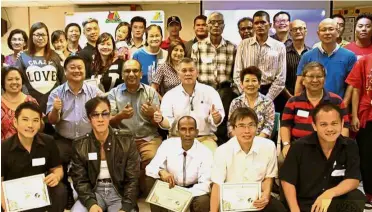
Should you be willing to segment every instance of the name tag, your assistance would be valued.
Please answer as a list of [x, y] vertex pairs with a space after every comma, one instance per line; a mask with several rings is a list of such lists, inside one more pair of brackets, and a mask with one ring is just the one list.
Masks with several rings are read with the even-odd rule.
[[88, 159], [91, 160], [97, 160], [97, 153], [95, 152], [91, 152], [93, 153], [88, 153]]
[[32, 159], [32, 165], [33, 167], [38, 166], [45, 165], [45, 158], [44, 157], [42, 158], [36, 158]]
[[309, 114], [309, 111], [299, 110], [297, 112], [297, 116], [304, 117], [304, 118], [308, 118]]
[[340, 170], [334, 170], [331, 175], [332, 176], [334, 177], [339, 176], [345, 176], [345, 170], [347, 169], [342, 169]]
[[206, 63], [212, 63], [213, 59], [212, 57], [204, 57], [200, 59], [203, 61], [201, 62]]
[[118, 69], [118, 64], [113, 64], [115, 65], [111, 65], [109, 69], [110, 70], [114, 70]]

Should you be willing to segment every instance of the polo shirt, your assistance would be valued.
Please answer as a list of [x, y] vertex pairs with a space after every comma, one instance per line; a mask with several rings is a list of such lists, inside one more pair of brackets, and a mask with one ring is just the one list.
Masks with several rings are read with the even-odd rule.
[[[48, 135], [40, 133], [37, 133], [34, 138], [31, 148], [30, 152], [27, 151], [20, 142], [17, 134], [14, 135], [1, 143], [1, 176], [4, 177], [4, 181], [9, 180], [45, 173], [47, 175], [50, 169], [61, 165], [61, 163], [59, 151], [52, 137]], [[45, 162], [40, 164], [42, 165], [34, 166], [32, 165], [32, 161], [38, 159]]]
[[354, 53], [344, 48], [340, 48], [338, 45], [334, 51], [330, 56], [319, 46], [305, 53], [302, 57], [299, 63], [297, 70], [297, 76], [302, 76], [303, 69], [307, 63], [314, 61], [321, 63], [325, 67], [326, 71], [325, 85], [325, 89], [338, 95], [343, 99], [346, 88], [345, 80], [348, 74], [353, 67], [357, 59]]
[[346, 179], [361, 179], [360, 172], [360, 163], [358, 147], [356, 142], [350, 138], [344, 137], [340, 135], [337, 139], [329, 159], [326, 158], [321, 148], [318, 137], [316, 132], [311, 134], [296, 141], [291, 147], [284, 163], [280, 170], [279, 176], [280, 180], [285, 181], [295, 186], [297, 198], [301, 211], [310, 211], [312, 205], [318, 196], [322, 194], [326, 190], [336, 186], [342, 181]]
[[[291, 139], [292, 141], [304, 136], [311, 134], [314, 130], [312, 126], [312, 113], [315, 108], [308, 99], [306, 93], [305, 89], [301, 94], [293, 97], [289, 99], [285, 106], [282, 117], [281, 126], [287, 127], [291, 127]], [[349, 129], [349, 119], [347, 110], [344, 105], [341, 98], [337, 95], [331, 92], [327, 92], [324, 88], [323, 92], [323, 96], [319, 103], [323, 103], [328, 102], [339, 106], [342, 111], [342, 114], [344, 122], [344, 127]]]

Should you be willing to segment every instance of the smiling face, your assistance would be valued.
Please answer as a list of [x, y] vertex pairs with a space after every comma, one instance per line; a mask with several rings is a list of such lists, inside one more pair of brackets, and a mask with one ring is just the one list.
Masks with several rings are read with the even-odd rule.
[[81, 33], [80, 32], [79, 28], [76, 26], [70, 26], [67, 31], [67, 40], [70, 42], [75, 42], [79, 40], [80, 38]]
[[41, 118], [39, 113], [30, 109], [22, 109], [18, 117], [14, 121], [14, 125], [17, 130], [18, 134], [20, 138], [32, 139], [40, 129], [41, 125]]
[[341, 133], [344, 124], [343, 120], [341, 120], [340, 116], [336, 110], [333, 109], [328, 111], [322, 110], [319, 111], [315, 118], [316, 120], [313, 120], [313, 124], [312, 125], [315, 131], [317, 132], [319, 139], [320, 142], [330, 143], [335, 142]]
[[255, 95], [257, 94], [260, 87], [260, 83], [257, 77], [258, 76], [256, 76], [252, 74], [246, 74], [244, 77], [243, 82], [241, 82], [241, 87], [246, 95]]
[[181, 45], [177, 45], [177, 47], [176, 45], [172, 51], [171, 56], [171, 60], [177, 63], [184, 58], [185, 54], [183, 47]]
[[11, 93], [17, 93], [21, 92], [22, 86], [22, 80], [21, 76], [19, 72], [15, 70], [11, 70], [13, 71], [9, 71], [5, 78], [5, 91]]
[[80, 83], [84, 81], [85, 79], [85, 73], [86, 73], [84, 61], [83, 61], [79, 59], [75, 59], [77, 60], [72, 60], [67, 64], [65, 72], [67, 81], [69, 82]]
[[123, 68], [122, 75], [124, 82], [127, 87], [137, 87], [140, 85], [140, 81], [142, 77], [142, 74], [141, 67], [138, 61], [134, 60], [129, 60], [124, 63]]
[[116, 41], [123, 41], [127, 38], [128, 34], [129, 31], [128, 26], [121, 26], [118, 30], [117, 28], [116, 35]]
[[288, 32], [289, 30], [289, 19], [288, 15], [284, 14], [281, 14], [277, 16], [274, 21], [274, 28], [276, 31], [277, 32]]
[[99, 51], [100, 55], [104, 56], [108, 56], [112, 53], [114, 49], [113, 45], [113, 41], [110, 37], [107, 39], [102, 39], [102, 42], [98, 43], [97, 49], [98, 47], [98, 53]]
[[239, 142], [239, 143], [243, 144], [247, 144], [252, 143], [255, 136], [256, 136], [257, 126], [257, 125], [254, 120], [250, 117], [246, 117], [242, 119], [236, 121], [235, 125], [233, 128], [234, 134]]
[[152, 27], [148, 30], [148, 34], [147, 41], [148, 45], [153, 48], [159, 48], [162, 41], [162, 37], [161, 32], [158, 28], [159, 27]]
[[100, 133], [104, 133], [108, 131], [109, 124], [110, 118], [110, 110], [109, 106], [105, 103], [104, 102], [100, 102], [92, 113], [93, 114], [89, 114], [92, 127], [94, 133], [96, 134]]
[[320, 22], [317, 33], [320, 40], [323, 44], [335, 44], [338, 36], [339, 36], [339, 33], [337, 29], [337, 24], [334, 20], [330, 19], [326, 19], [321, 22]]
[[11, 45], [12, 49], [16, 52], [22, 51], [25, 47], [27, 44], [24, 39], [21, 33], [16, 33], [18, 34], [14, 34], [11, 39]]
[[305, 75], [304, 74], [303, 84], [308, 91], [316, 92], [321, 90], [324, 88], [325, 78], [324, 72], [322, 71], [320, 67], [314, 67], [310, 69], [309, 69]]
[[100, 29], [97, 23], [95, 22], [89, 22], [91, 23], [87, 23], [84, 27], [84, 34], [89, 42], [94, 43], [96, 42], [100, 33]]
[[372, 36], [372, 23], [370, 19], [366, 18], [362, 18], [360, 19], [359, 19], [356, 25], [355, 32], [356, 38], [359, 40], [371, 40]]

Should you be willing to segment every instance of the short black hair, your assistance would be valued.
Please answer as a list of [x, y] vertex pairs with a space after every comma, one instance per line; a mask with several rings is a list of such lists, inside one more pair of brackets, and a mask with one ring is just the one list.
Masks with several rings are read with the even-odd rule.
[[253, 23], [253, 19], [249, 17], [244, 17], [240, 19], [237, 24], [238, 28], [239, 28], [240, 23], [245, 22], [243, 21], [248, 21]]
[[71, 61], [76, 60], [80, 60], [84, 62], [85, 65], [84, 59], [80, 56], [78, 55], [73, 55], [69, 56], [65, 59], [64, 64], [64, 66], [63, 66], [66, 71], [67, 66]]
[[184, 63], [189, 64], [191, 63], [195, 65], [195, 61], [193, 59], [186, 57], [185, 57], [180, 60], [182, 61], [179, 61], [178, 65], [179, 63], [179, 66]]
[[69, 28], [74, 26], [78, 28], [81, 35], [81, 29], [80, 25], [79, 25], [76, 23], [68, 23], [70, 24], [66, 25], [65, 30], [66, 36], [68, 33]]
[[370, 13], [362, 13], [358, 15], [355, 21], [355, 26], [357, 26], [358, 21], [363, 18], [369, 19], [372, 23], [372, 14]]
[[136, 22], [140, 22], [144, 24], [144, 28], [146, 28], [146, 23], [147, 25], [146, 20], [146, 19], [140, 16], [136, 16], [132, 18], [130, 22], [132, 27], [133, 25], [133, 23]]
[[266, 17], [267, 21], [270, 22], [270, 15], [265, 11], [260, 10], [260, 11], [255, 12], [253, 16], [253, 20], [255, 17]]
[[87, 101], [85, 104], [86, 113], [90, 120], [90, 116], [94, 111], [100, 103], [104, 103], [108, 105], [109, 111], [111, 111], [110, 104], [110, 103], [107, 97], [101, 96], [97, 96]]
[[204, 20], [206, 22], [207, 21], [207, 17], [204, 15], [199, 15], [195, 17], [194, 20], [194, 27], [196, 22], [198, 20]]
[[328, 102], [323, 102], [319, 104], [318, 104], [313, 111], [311, 115], [312, 115], [313, 122], [315, 125], [316, 121], [316, 117], [319, 112], [322, 111], [328, 112], [333, 110], [337, 112], [340, 119], [341, 120], [343, 120], [342, 116], [342, 112], [339, 106], [335, 104]]
[[283, 14], [288, 16], [288, 21], [290, 22], [291, 21], [291, 17], [289, 13], [284, 11], [279, 11], [281, 12], [276, 13], [273, 18], [273, 22], [275, 22], [275, 20], [278, 16]]
[[262, 75], [262, 71], [257, 67], [255, 66], [249, 66], [248, 68], [244, 68], [240, 73], [240, 79], [242, 83], [244, 80], [245, 75], [250, 74], [255, 75], [260, 83], [261, 81]]
[[120, 22], [117, 26], [115, 30], [115, 40], [116, 38], [117, 30], [123, 26], [126, 26], [128, 29], [128, 34], [126, 38], [124, 40], [128, 43], [129, 43], [132, 37], [131, 29], [131, 25], [127, 22]]
[[86, 20], [82, 22], [82, 26], [85, 27], [86, 24], [94, 22], [98, 25], [99, 23], [97, 19], [93, 18], [90, 18], [86, 19]]
[[31, 101], [27, 101], [27, 102], [22, 103], [16, 108], [15, 113], [15, 118], [17, 119], [21, 113], [23, 109], [29, 109], [33, 111], [38, 113], [41, 120], [42, 116], [42, 111], [39, 106], [39, 105]]
[[52, 45], [55, 41], [57, 41], [61, 35], [65, 36], [66, 41], [67, 39], [67, 37], [65, 32], [61, 30], [58, 30], [54, 31], [51, 35], [51, 41]]
[[331, 16], [331, 19], [336, 18], [341, 18], [345, 24], [346, 21], [343, 15], [339, 14], [335, 14]]
[[5, 86], [5, 79], [8, 74], [12, 71], [16, 71], [20, 74], [22, 82], [22, 86], [24, 83], [24, 75], [20, 69], [18, 67], [14, 66], [9, 66], [7, 67], [2, 67], [1, 72], [1, 86], [4, 91], [6, 91]]
[[186, 119], [192, 119], [194, 122], [195, 129], [197, 129], [197, 123], [196, 119], [191, 116], [185, 115], [187, 116], [182, 116], [182, 117], [178, 119], [177, 125], [177, 129], [179, 129], [179, 124], [181, 120]]
[[256, 113], [252, 108], [244, 107], [240, 107], [242, 108], [237, 108], [232, 114], [229, 120], [230, 125], [234, 127], [234, 129], [237, 122], [238, 121], [249, 117], [250, 118], [254, 121], [257, 126], [258, 122], [258, 118]]
[[23, 38], [26, 45], [25, 45], [23, 49], [26, 49], [27, 47], [28, 37], [25, 31], [24, 31], [20, 29], [15, 29], [11, 31], [7, 40], [7, 44], [9, 48], [9, 49], [14, 50], [11, 44], [11, 40], [14, 35], [17, 34], [21, 34]]

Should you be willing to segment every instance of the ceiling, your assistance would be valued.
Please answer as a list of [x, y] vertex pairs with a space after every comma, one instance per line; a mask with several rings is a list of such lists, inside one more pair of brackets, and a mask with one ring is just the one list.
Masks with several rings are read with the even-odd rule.
[[[64, 1], [58, 0], [1, 0], [1, 7], [36, 7], [59, 6], [63, 6], [72, 5], [76, 6], [85, 5], [113, 5], [118, 6], [116, 5], [133, 4], [145, 4], [168, 3], [200, 3], [200, 0], [62, 0]], [[350, 0], [346, 1], [342, 0], [335, 0], [333, 4], [333, 8], [353, 7], [372, 6], [372, 1], [368, 1]], [[248, 1], [250, 0], [245, 0]]]

